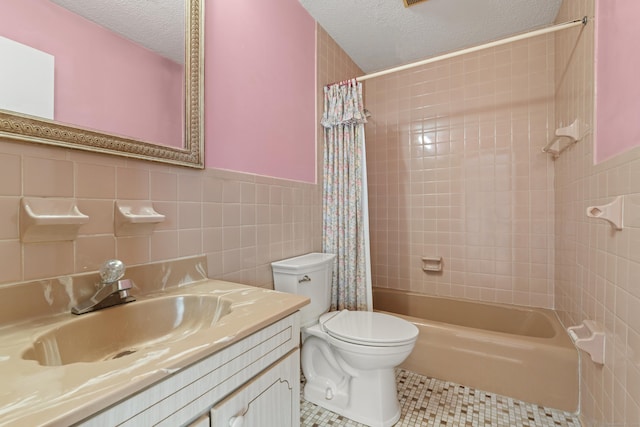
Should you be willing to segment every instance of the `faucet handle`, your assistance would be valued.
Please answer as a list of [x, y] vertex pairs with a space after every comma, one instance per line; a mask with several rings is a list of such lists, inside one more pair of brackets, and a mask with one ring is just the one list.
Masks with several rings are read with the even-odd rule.
[[104, 262], [99, 270], [99, 274], [102, 280], [102, 283], [113, 283], [119, 280], [124, 276], [125, 270], [125, 266], [123, 262], [119, 260], [115, 259], [111, 259]]

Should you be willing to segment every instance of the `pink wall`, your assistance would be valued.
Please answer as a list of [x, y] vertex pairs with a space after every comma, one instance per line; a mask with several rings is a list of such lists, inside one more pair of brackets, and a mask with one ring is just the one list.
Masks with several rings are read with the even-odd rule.
[[624, 0], [596, 1], [597, 32], [596, 37], [596, 138], [595, 157], [596, 163], [603, 161], [640, 144], [640, 83], [638, 83], [638, 70], [640, 70], [640, 58], [637, 54], [637, 45], [640, 38], [640, 27], [636, 22], [640, 12], [640, 2]]
[[232, 1], [207, 2], [205, 58], [206, 62], [206, 105], [205, 110], [206, 164], [207, 168], [219, 168], [308, 182], [316, 182], [315, 140], [316, 130], [315, 98], [315, 22], [297, 1], [287, 0], [254, 1], [238, 0]]
[[0, 35], [30, 46], [55, 56], [55, 119], [62, 122], [72, 123], [91, 129], [115, 131], [122, 135], [166, 145], [182, 145], [182, 66], [138, 46], [46, 0], [5, 0], [0, 7]]
[[[202, 171], [177, 166], [67, 149], [37, 144], [29, 144], [0, 138], [0, 279], [2, 284], [96, 270], [105, 259], [118, 258], [131, 265], [202, 254], [207, 254], [210, 277], [272, 288], [271, 261], [321, 249], [322, 202], [320, 186], [310, 183], [292, 181], [288, 174], [300, 161], [307, 166], [305, 170], [313, 172], [315, 137], [300, 138], [307, 151], [271, 170], [271, 174], [285, 177], [281, 179], [224, 171], [210, 167]], [[81, 211], [90, 217], [89, 223], [83, 226], [76, 241], [28, 244], [20, 242], [18, 216], [20, 199], [27, 196], [76, 198]], [[155, 208], [167, 217], [150, 236], [118, 237], [113, 235], [113, 204], [116, 199], [151, 200]], [[304, 53], [314, 54], [313, 24], [305, 14], [286, 13], [281, 0], [253, 1], [257, 5], [267, 3], [278, 11], [274, 14], [258, 8], [252, 21], [264, 20], [254, 41], [264, 32], [286, 29], [290, 38], [297, 40], [305, 30], [309, 33]], [[338, 47], [324, 46], [319, 61], [319, 82], [326, 83], [357, 75], [349, 58]], [[283, 127], [294, 125], [284, 114], [276, 113], [266, 106], [265, 94], [255, 94], [244, 103], [254, 116], [257, 107]], [[233, 32], [218, 31], [209, 20], [206, 30], [207, 64], [215, 57], [214, 42], [221, 38], [229, 44], [234, 43]], [[314, 61], [309, 59], [305, 68], [292, 61], [270, 64], [284, 74], [303, 73], [313, 89]], [[238, 13], [228, 15], [239, 25], [249, 22], [249, 9], [244, 1], [229, 2], [207, 2], [209, 18], [216, 9], [214, 3], [234, 4]], [[212, 121], [212, 88], [218, 86], [216, 73], [207, 72], [205, 86], [209, 93], [205, 121]], [[299, 112], [297, 116], [307, 121], [307, 128], [314, 132], [317, 128], [312, 105], [309, 113]], [[252, 153], [273, 142], [259, 138], [248, 150]], [[216, 154], [217, 140], [207, 135], [209, 155]], [[312, 93], [294, 96], [301, 101], [315, 102]], [[293, 10], [300, 11], [297, 0], [286, 0]], [[270, 44], [273, 56], [279, 54], [281, 46]], [[2, 14], [4, 2], [0, 2], [0, 21], [4, 21]], [[307, 23], [298, 31], [301, 18]], [[252, 29], [246, 25], [246, 31], [253, 34]], [[275, 104], [285, 103], [281, 98]]]

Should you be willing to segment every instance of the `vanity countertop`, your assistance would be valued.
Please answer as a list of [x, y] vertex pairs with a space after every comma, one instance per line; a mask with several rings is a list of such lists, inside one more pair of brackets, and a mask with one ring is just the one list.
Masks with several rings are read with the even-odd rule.
[[138, 297], [142, 301], [161, 296], [182, 295], [213, 295], [222, 297], [231, 303], [229, 313], [221, 318], [212, 328], [192, 334], [182, 339], [148, 346], [124, 357], [95, 362], [82, 362], [56, 366], [42, 366], [35, 360], [25, 360], [22, 355], [30, 348], [37, 337], [63, 324], [85, 316], [100, 315], [100, 311], [79, 316], [65, 313], [25, 320], [0, 327], [0, 376], [2, 384], [0, 392], [0, 426], [59, 426], [73, 424], [153, 384], [177, 371], [206, 357], [291, 314], [308, 303], [308, 299], [301, 296], [222, 281], [205, 279], [188, 285]]

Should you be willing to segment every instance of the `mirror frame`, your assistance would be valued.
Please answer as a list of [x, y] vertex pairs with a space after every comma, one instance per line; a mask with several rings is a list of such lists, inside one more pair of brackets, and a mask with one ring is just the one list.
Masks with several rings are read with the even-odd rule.
[[39, 143], [142, 159], [202, 169], [204, 165], [204, 124], [203, 115], [204, 93], [204, 58], [203, 54], [204, 36], [204, 0], [186, 0], [185, 59], [184, 73], [185, 77], [184, 128], [184, 148], [164, 146], [112, 134], [84, 129], [76, 126], [16, 113], [12, 113], [0, 109], [0, 137], [33, 143]]

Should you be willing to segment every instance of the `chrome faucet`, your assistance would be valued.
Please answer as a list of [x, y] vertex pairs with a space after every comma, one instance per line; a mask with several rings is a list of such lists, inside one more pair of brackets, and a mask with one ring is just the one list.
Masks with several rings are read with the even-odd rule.
[[133, 285], [130, 279], [122, 279], [125, 271], [125, 266], [122, 261], [113, 259], [104, 262], [99, 271], [101, 282], [97, 291], [91, 298], [73, 307], [70, 312], [78, 315], [129, 302], [135, 301], [134, 297], [129, 295], [129, 291]]

